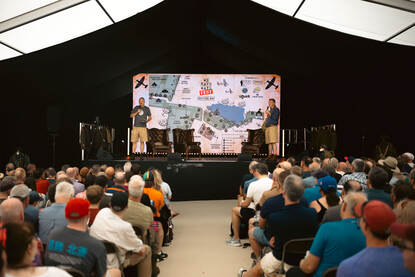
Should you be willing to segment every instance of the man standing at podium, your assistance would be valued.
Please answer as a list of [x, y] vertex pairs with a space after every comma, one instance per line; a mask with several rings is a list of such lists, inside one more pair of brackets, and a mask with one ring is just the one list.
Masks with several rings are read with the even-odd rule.
[[270, 100], [269, 98], [269, 105], [265, 113], [266, 113], [265, 128], [266, 126], [265, 133], [265, 143], [268, 144], [269, 157], [268, 158], [270, 159], [274, 158], [274, 155], [277, 155], [278, 131], [279, 114], [280, 112], [278, 108], [277, 108], [275, 104], [275, 100], [271, 98]]
[[140, 139], [140, 152], [143, 153], [144, 151], [144, 143], [148, 141], [147, 129], [146, 125], [151, 119], [151, 113], [149, 107], [145, 106], [145, 100], [142, 96], [139, 100], [139, 106], [134, 107], [134, 108], [131, 112], [130, 117], [134, 119], [134, 126], [131, 135], [131, 141], [133, 144], [132, 152], [135, 153], [136, 151], [138, 139]]

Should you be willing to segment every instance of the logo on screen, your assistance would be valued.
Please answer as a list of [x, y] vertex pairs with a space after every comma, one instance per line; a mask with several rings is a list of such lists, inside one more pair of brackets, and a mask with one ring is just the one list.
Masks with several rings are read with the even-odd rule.
[[210, 95], [213, 94], [212, 84], [213, 83], [209, 82], [209, 78], [203, 78], [203, 79], [200, 84], [201, 84], [201, 88], [199, 92], [200, 96], [206, 95]]
[[200, 90], [199, 92], [200, 96], [206, 95], [210, 95], [213, 94], [213, 90], [212, 89], [208, 89], [206, 90]]

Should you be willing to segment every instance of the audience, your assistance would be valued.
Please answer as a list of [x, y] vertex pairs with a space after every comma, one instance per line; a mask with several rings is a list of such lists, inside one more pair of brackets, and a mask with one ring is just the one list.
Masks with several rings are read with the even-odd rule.
[[16, 185], [16, 180], [14, 176], [5, 176], [0, 182], [0, 204], [9, 197], [11, 189]]
[[[123, 172], [117, 172], [114, 177], [114, 180], [112, 186], [109, 181], [108, 176], [104, 176], [107, 180], [107, 187], [105, 190], [105, 192], [109, 194], [113, 194], [115, 192], [127, 192], [126, 187], [125, 189], [126, 182], [125, 173]], [[112, 170], [114, 169], [111, 166]]]
[[[285, 268], [289, 270], [286, 276], [321, 276], [326, 269], [338, 266], [338, 276], [412, 276], [415, 272], [414, 236], [415, 230], [415, 172], [412, 153], [404, 153], [399, 158], [389, 157], [376, 163], [372, 160], [348, 158], [346, 163], [340, 162], [335, 158], [326, 158], [322, 161], [318, 158], [304, 157], [298, 167], [294, 158], [278, 163], [271, 176], [266, 165], [255, 160], [249, 164], [249, 174], [243, 176], [238, 197], [238, 205], [232, 209], [232, 227], [233, 237], [225, 243], [232, 246], [241, 246], [240, 234], [241, 226], [249, 226], [248, 235], [254, 261], [253, 267], [248, 271], [241, 269], [238, 276], [258, 276], [278, 273], [281, 267], [282, 247], [287, 240], [316, 236], [308, 254], [289, 255], [285, 257]], [[0, 214], [7, 237], [5, 252], [11, 262], [6, 268], [6, 276], [70, 276], [55, 267], [41, 267], [42, 263], [49, 266], [69, 266], [82, 272], [86, 276], [121, 276], [121, 267], [135, 268], [139, 276], [157, 276], [159, 270], [155, 263], [169, 257], [161, 250], [169, 230], [168, 223], [175, 214], [169, 205], [172, 195], [170, 186], [163, 180], [160, 170], [150, 168], [140, 177], [141, 166], [137, 163], [126, 162], [123, 166], [94, 165], [80, 169], [65, 164], [57, 174], [53, 167], [42, 171], [33, 164], [26, 169], [7, 165], [5, 177], [0, 181]], [[114, 244], [117, 253], [107, 253], [102, 242]], [[273, 251], [261, 256], [261, 250], [265, 245]], [[42, 241], [47, 247], [44, 258]], [[38, 229], [40, 240], [34, 235]]]
[[67, 204], [65, 208], [65, 216], [68, 222], [67, 226], [61, 226], [54, 229], [48, 237], [47, 245], [45, 255], [45, 265], [56, 266], [62, 265], [72, 267], [82, 272], [87, 276], [91, 276], [92, 272], [96, 276], [121, 276], [121, 272], [117, 269], [110, 269], [107, 275], [106, 251], [102, 242], [90, 236], [87, 232], [87, 225], [89, 218], [89, 201], [81, 199], [72, 199]]
[[303, 157], [300, 163], [300, 167], [302, 168], [303, 172], [303, 178], [306, 178], [311, 176], [311, 170], [309, 166], [313, 162], [311, 158], [307, 156]]
[[316, 210], [319, 222], [321, 222], [324, 216], [326, 211], [329, 207], [333, 207], [339, 205], [340, 198], [337, 194], [337, 184], [336, 179], [330, 176], [326, 176], [318, 180], [318, 185], [320, 188], [320, 192], [322, 197], [310, 203], [310, 208], [314, 208]]
[[75, 193], [75, 195], [84, 191], [85, 189], [85, 188], [84, 184], [80, 183], [78, 179], [79, 177], [79, 175], [77, 169], [72, 167], [70, 167], [66, 169], [66, 174], [71, 180], [72, 181]]
[[88, 187], [86, 191], [86, 197], [90, 204], [89, 209], [89, 219], [88, 226], [92, 225], [95, 219], [95, 218], [99, 211], [99, 205], [104, 195], [104, 191], [103, 188], [97, 185], [93, 185], [89, 187]]
[[337, 276], [401, 276], [413, 276], [404, 266], [404, 262], [402, 253], [397, 247], [389, 245], [388, 239], [390, 235], [390, 227], [396, 220], [396, 215], [388, 205], [383, 202], [377, 200], [373, 200], [356, 206], [354, 211], [360, 219], [360, 227], [366, 239], [366, 248], [355, 255], [343, 261], [338, 267]]
[[393, 223], [391, 227], [391, 233], [394, 235], [403, 239], [402, 243], [398, 246], [401, 250], [404, 261], [404, 265], [406, 269], [415, 275], [415, 224], [405, 224]]
[[47, 267], [33, 266], [33, 261], [38, 252], [38, 241], [37, 241], [32, 228], [28, 223], [7, 223], [4, 227], [6, 231], [6, 249], [7, 261], [6, 276], [12, 277], [25, 276], [64, 277], [71, 277], [71, 275], [64, 271], [55, 267]]
[[[259, 259], [261, 248], [264, 246], [269, 246], [269, 242], [271, 235], [267, 221], [269, 216], [274, 213], [280, 211], [284, 208], [285, 204], [283, 194], [283, 185], [286, 178], [290, 175], [290, 171], [287, 170], [280, 173], [274, 181], [273, 185], [275, 189], [274, 190], [277, 194], [273, 196], [266, 200], [261, 209], [258, 224], [258, 228], [250, 224], [249, 234], [249, 238], [253, 252], [257, 261], [258, 257]], [[308, 206], [306, 200], [303, 198], [301, 198], [300, 203], [306, 207]], [[276, 168], [274, 172], [282, 169]]]
[[287, 277], [304, 276], [311, 274], [316, 277], [321, 276], [329, 268], [338, 266], [344, 260], [354, 255], [365, 248], [366, 239], [359, 227], [359, 224], [354, 212], [354, 208], [359, 204], [367, 201], [366, 195], [362, 193], [351, 192], [345, 196], [340, 212], [341, 216], [341, 221], [324, 224], [320, 227], [314, 239], [309, 253], [305, 258], [301, 260], [299, 268], [294, 268], [287, 272]]
[[257, 179], [253, 174], [254, 172], [254, 166], [259, 162], [255, 161], [251, 161], [248, 168], [249, 168], [249, 173], [244, 175], [242, 178], [242, 180], [240, 188], [240, 194], [242, 195], [246, 195], [247, 192], [250, 184], [251, 183], [258, 180]]
[[[267, 222], [269, 226], [271, 235], [270, 244], [273, 248], [273, 251], [268, 253], [252, 268], [248, 271], [241, 268], [239, 272], [239, 276], [249, 277], [254, 275], [259, 277], [265, 274], [271, 274], [275, 272], [280, 268], [281, 264], [283, 246], [287, 241], [298, 238], [313, 237], [317, 229], [318, 225], [317, 215], [314, 209], [308, 208], [300, 204], [300, 200], [304, 192], [304, 185], [301, 178], [294, 175], [290, 175], [285, 179], [283, 187], [283, 195], [285, 203], [285, 207], [281, 211], [270, 215]], [[289, 265], [297, 265], [302, 256], [294, 254], [290, 254], [285, 257], [285, 263]]]
[[66, 204], [73, 198], [74, 194], [74, 186], [67, 182], [61, 182], [56, 185], [56, 190], [54, 200], [56, 201], [51, 206], [40, 211], [39, 216], [39, 234], [41, 241], [45, 244], [47, 243], [47, 239], [49, 234], [54, 228], [67, 225], [67, 221], [65, 217], [65, 208]]
[[341, 188], [347, 181], [352, 180], [354, 180], [360, 183], [364, 192], [368, 191], [367, 190], [367, 180], [366, 176], [364, 172], [364, 168], [365, 164], [363, 160], [361, 159], [355, 159], [351, 162], [352, 172], [353, 173], [343, 175], [338, 184]]
[[114, 244], [117, 250], [115, 254], [107, 254], [107, 268], [110, 269], [137, 265], [138, 275], [145, 277], [151, 277], [151, 251], [148, 245], [143, 245], [141, 240], [137, 237], [131, 224], [122, 219], [128, 205], [128, 193], [116, 191], [111, 197], [110, 208], [103, 208], [97, 215], [91, 227], [90, 232], [91, 235], [101, 241], [106, 241]]
[[32, 224], [35, 232], [37, 233], [38, 229], [39, 216], [39, 210], [31, 205], [29, 205], [30, 197], [30, 190], [26, 185], [22, 184], [23, 185], [17, 185], [13, 187], [10, 193], [10, 197], [19, 199], [22, 203], [24, 208], [24, 220]]
[[238, 195], [238, 205], [232, 209], [232, 226], [233, 236], [230, 240], [226, 241], [226, 244], [232, 246], [241, 246], [239, 234], [241, 222], [247, 224], [250, 218], [252, 218], [255, 214], [256, 205], [258, 204], [264, 192], [271, 189], [273, 183], [272, 179], [268, 178], [268, 168], [266, 164], [262, 163], [259, 163], [254, 166], [254, 170], [253, 174], [257, 179], [257, 181], [252, 182], [249, 186], [247, 193], [246, 199], [243, 199], [241, 195]]
[[[337, 206], [330, 207], [327, 209], [322, 220], [322, 223], [334, 221], [340, 221], [341, 219], [340, 213], [341, 207], [341, 205], [335, 205]], [[358, 182], [354, 180], [350, 180], [345, 183], [341, 192], [341, 195], [342, 199], [350, 192], [358, 192], [362, 190], [361, 184]]]
[[389, 194], [384, 191], [387, 185], [388, 180], [388, 176], [386, 172], [383, 168], [375, 166], [375, 167], [371, 169], [369, 173], [367, 182], [368, 186], [367, 194], [368, 196], [368, 200], [379, 200], [385, 203], [391, 207], [393, 207], [393, 205], [390, 194]]
[[17, 168], [15, 171], [15, 175], [14, 175], [16, 178], [16, 184], [24, 184], [26, 177], [26, 173], [25, 169], [21, 168]]

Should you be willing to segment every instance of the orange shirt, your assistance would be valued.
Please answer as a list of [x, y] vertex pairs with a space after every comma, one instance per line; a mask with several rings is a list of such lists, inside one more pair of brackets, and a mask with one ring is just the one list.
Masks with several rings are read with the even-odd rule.
[[145, 192], [154, 203], [154, 207], [156, 208], [156, 213], [153, 213], [153, 216], [156, 217], [160, 217], [160, 210], [164, 205], [164, 201], [163, 194], [159, 191], [153, 188], [144, 188], [144, 194]]

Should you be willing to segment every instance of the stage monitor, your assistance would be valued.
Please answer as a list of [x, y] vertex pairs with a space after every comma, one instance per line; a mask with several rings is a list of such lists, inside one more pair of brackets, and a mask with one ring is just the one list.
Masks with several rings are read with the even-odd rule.
[[[152, 74], [141, 73], [133, 76], [133, 107], [138, 106], [140, 97], [145, 98], [145, 106], [149, 106], [153, 119], [147, 124], [147, 128], [170, 129], [195, 129], [194, 136], [195, 141], [201, 142], [202, 153], [241, 153], [242, 142], [247, 141], [248, 137], [247, 129], [258, 129], [262, 127], [269, 99], [275, 99], [277, 108], [281, 110], [280, 103], [281, 81], [280, 76], [272, 74]], [[172, 135], [170, 131], [170, 141], [172, 141]], [[278, 134], [280, 129], [278, 123]]]

